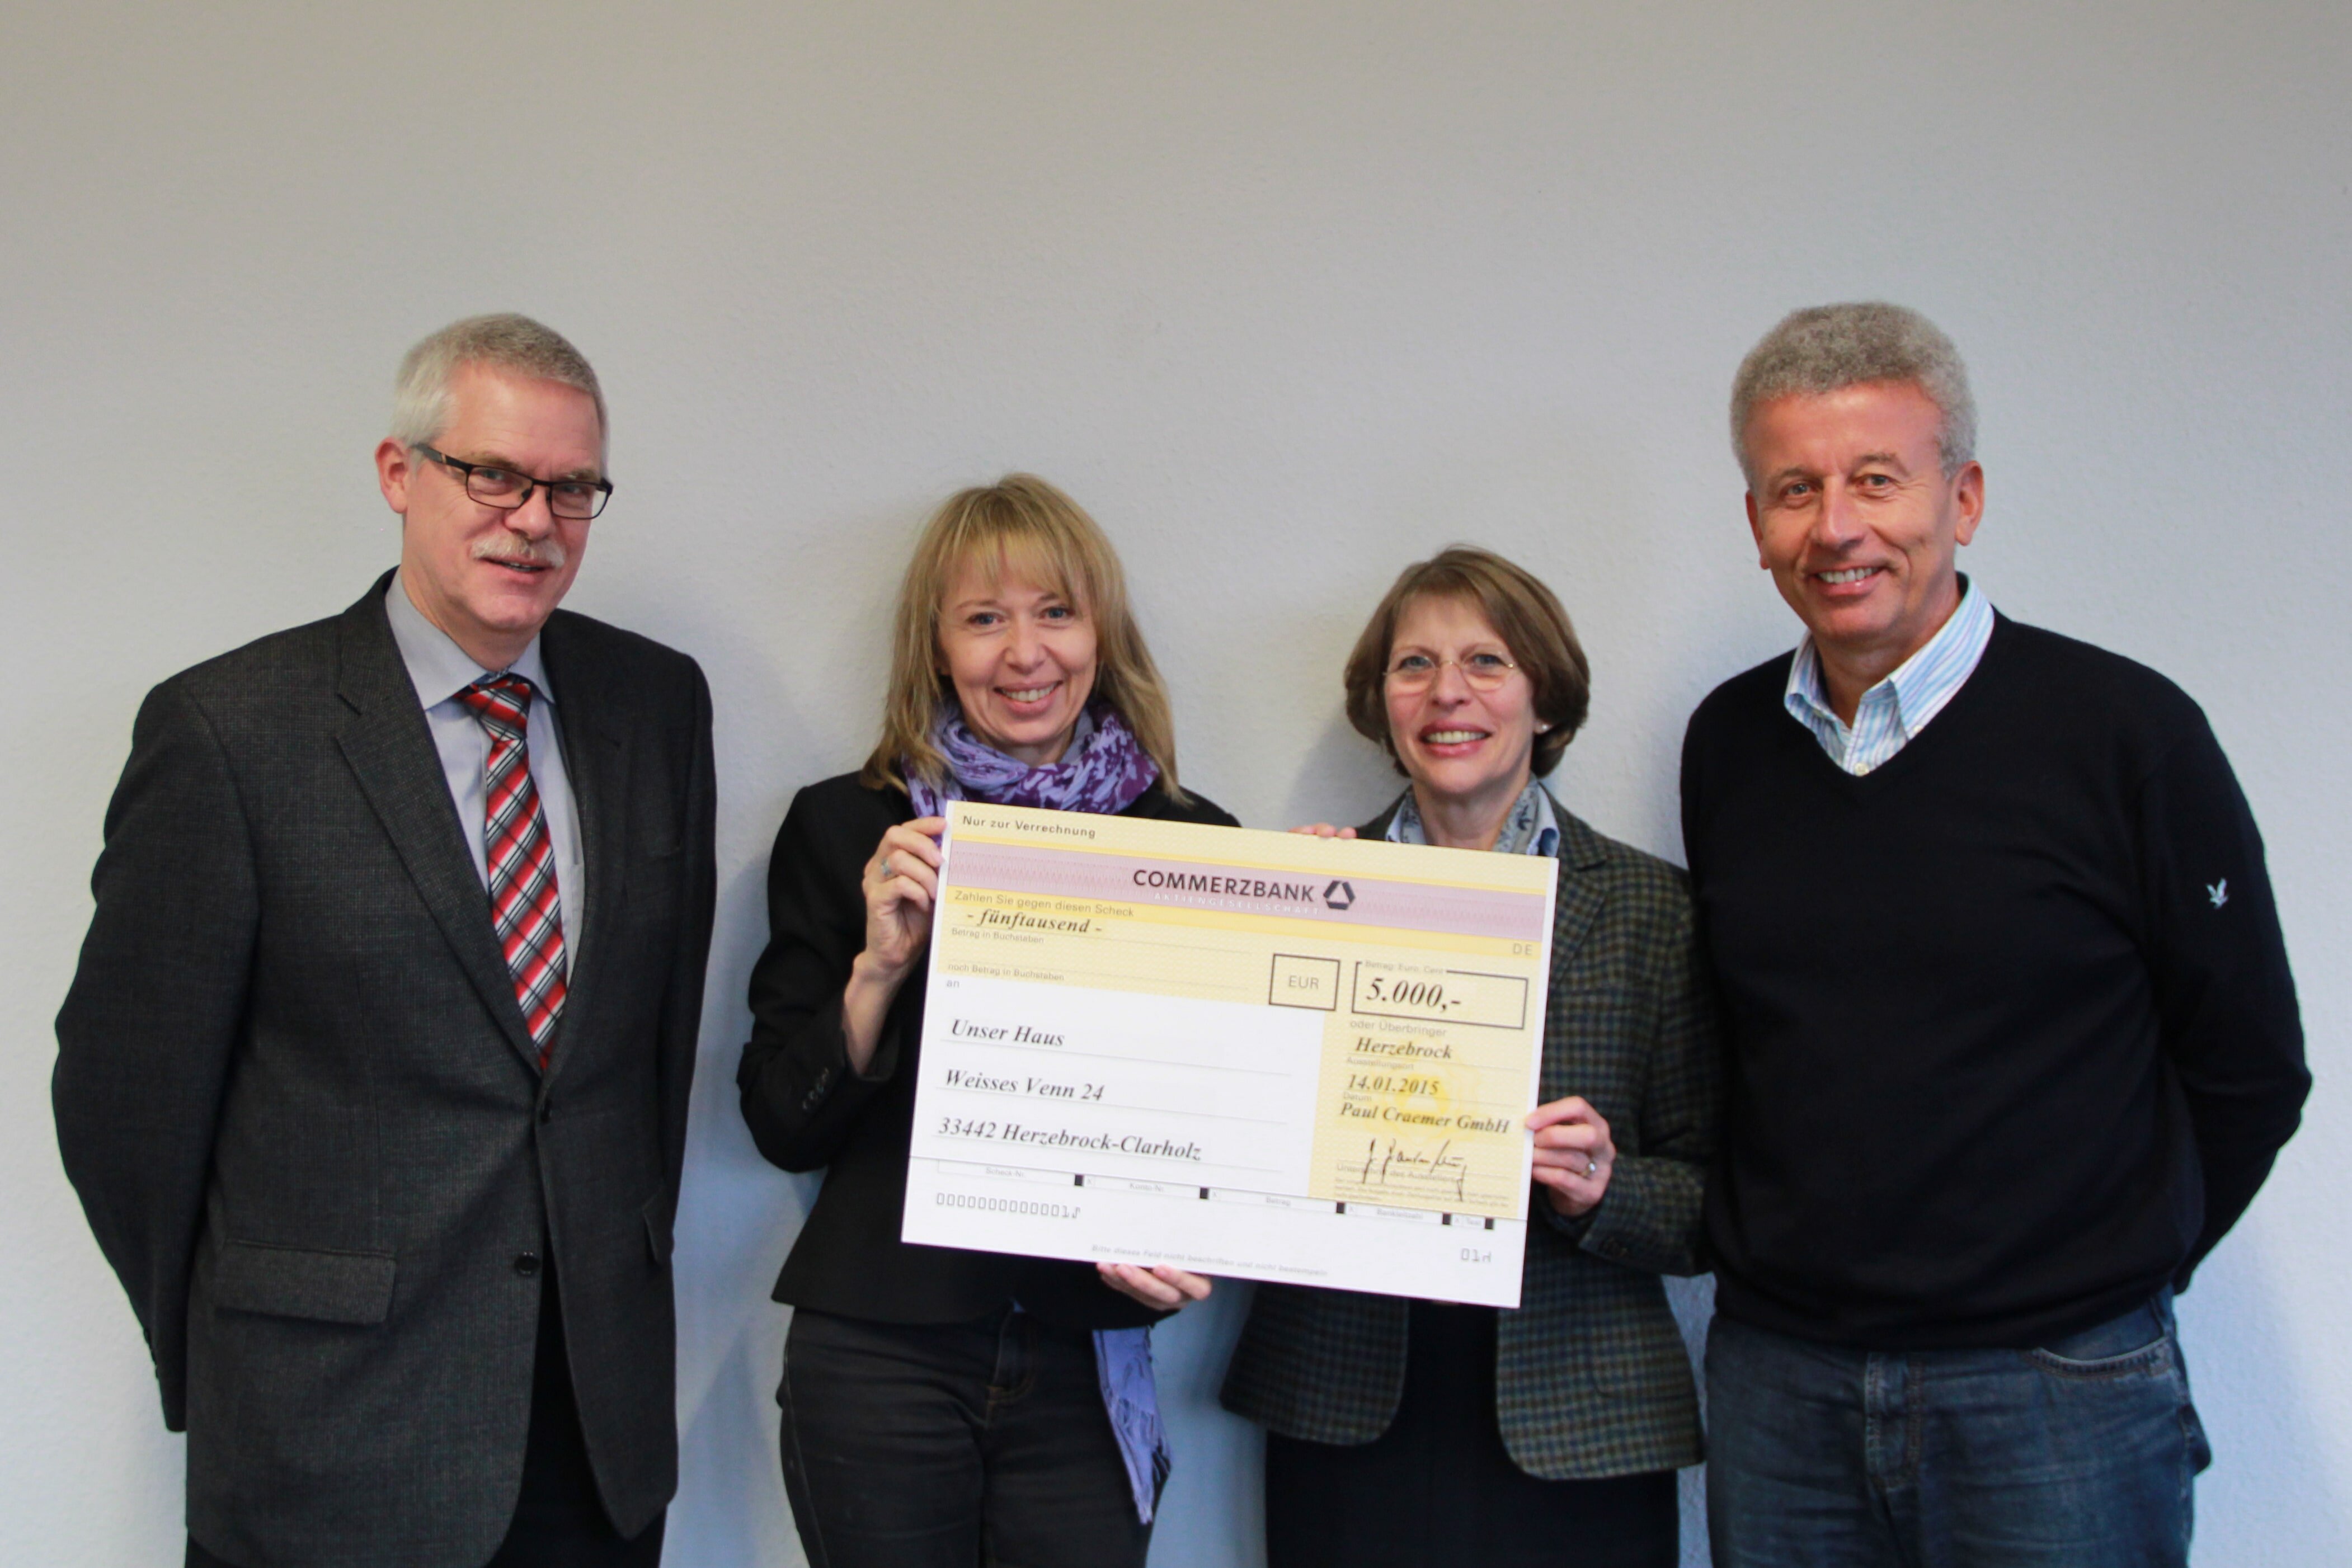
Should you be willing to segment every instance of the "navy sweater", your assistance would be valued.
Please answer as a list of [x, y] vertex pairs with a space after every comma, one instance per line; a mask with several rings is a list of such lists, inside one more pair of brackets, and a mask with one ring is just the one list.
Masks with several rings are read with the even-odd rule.
[[1739, 1321], [1809, 1339], [1877, 1349], [2029, 1346], [2119, 1314], [2188, 1272], [2242, 1212], [2295, 1125], [2309, 1082], [2295, 999], [2256, 826], [2203, 714], [2175, 685], [2133, 661], [2002, 618], [1975, 673], [1933, 723], [1884, 767], [1860, 779], [1843, 773], [1783, 707], [1787, 654], [1725, 683], [1693, 715], [1683, 756], [1683, 822], [1704, 941], [1720, 987], [1731, 1078], [1723, 1159], [1706, 1201], [1720, 1310]]

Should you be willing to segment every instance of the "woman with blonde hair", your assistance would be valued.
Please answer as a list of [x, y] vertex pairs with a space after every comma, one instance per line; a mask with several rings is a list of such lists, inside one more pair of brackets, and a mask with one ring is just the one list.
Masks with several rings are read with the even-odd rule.
[[761, 1154], [787, 1170], [827, 1174], [773, 1292], [794, 1309], [780, 1390], [783, 1473], [803, 1544], [818, 1568], [895, 1568], [990, 1563], [1141, 1566], [1167, 1458], [1150, 1378], [1147, 1325], [1208, 1289], [1192, 1275], [909, 1245], [898, 1240], [925, 998], [921, 968], [938, 883], [945, 802], [960, 800], [1232, 825], [1228, 813], [1178, 787], [1169, 700], [1128, 603], [1119, 561], [1093, 519], [1045, 480], [1016, 475], [951, 497], [925, 528], [901, 587], [881, 738], [862, 770], [801, 789], [782, 827], [769, 868], [770, 942], [751, 979], [753, 1031], [738, 1073], [743, 1113]]

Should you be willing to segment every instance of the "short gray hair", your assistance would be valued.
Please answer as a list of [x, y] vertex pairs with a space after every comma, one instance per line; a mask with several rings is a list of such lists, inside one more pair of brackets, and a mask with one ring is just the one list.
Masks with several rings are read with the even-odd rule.
[[1907, 308], [1882, 302], [1855, 302], [1801, 308], [1789, 314], [1748, 353], [1734, 380], [1730, 405], [1730, 429], [1734, 451], [1752, 486], [1746, 441], [1747, 427], [1758, 405], [1788, 395], [1822, 395], [1852, 386], [1882, 382], [1915, 384], [1942, 414], [1937, 444], [1944, 475], [1948, 479], [1975, 457], [1976, 412], [1964, 362], [1949, 339], [1923, 315]]
[[458, 366], [470, 363], [556, 382], [586, 392], [594, 402], [601, 439], [608, 434], [606, 406], [595, 373], [581, 352], [558, 332], [530, 318], [512, 312], [471, 317], [450, 324], [420, 340], [405, 354], [395, 380], [390, 437], [407, 448], [437, 441], [451, 417], [450, 382]]

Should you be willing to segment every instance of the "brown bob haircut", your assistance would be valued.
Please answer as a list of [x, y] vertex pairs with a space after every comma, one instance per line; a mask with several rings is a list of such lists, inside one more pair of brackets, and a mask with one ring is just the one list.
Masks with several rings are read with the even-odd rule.
[[1356, 730], [1379, 744], [1403, 772], [1387, 721], [1384, 684], [1398, 624], [1408, 604], [1423, 598], [1457, 598], [1477, 609], [1504, 643], [1513, 661], [1532, 684], [1535, 716], [1551, 727], [1535, 737], [1531, 763], [1536, 777], [1549, 776], [1589, 713], [1590, 667], [1567, 613], [1549, 588], [1524, 569], [1490, 551], [1468, 545], [1454, 545], [1403, 570], [1375, 610], [1345, 664], [1346, 714]]
[[1015, 472], [992, 486], [966, 488], [945, 502], [925, 526], [905, 575], [898, 600], [882, 734], [859, 777], [870, 788], [906, 790], [908, 768], [935, 786], [944, 783], [948, 767], [930, 739], [934, 723], [954, 696], [939, 649], [940, 616], [951, 581], [967, 566], [977, 567], [992, 591], [1010, 576], [1061, 596], [1092, 623], [1098, 642], [1093, 694], [1117, 711], [1158, 768], [1166, 793], [1180, 802], [1172, 722], [1165, 688], [1130, 611], [1121, 565], [1101, 528], [1073, 499], [1041, 477]]

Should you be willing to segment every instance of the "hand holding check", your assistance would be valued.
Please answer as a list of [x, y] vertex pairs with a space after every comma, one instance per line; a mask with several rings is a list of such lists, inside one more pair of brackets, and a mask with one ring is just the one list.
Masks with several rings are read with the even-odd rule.
[[929, 939], [941, 853], [937, 839], [946, 827], [941, 817], [926, 817], [887, 828], [860, 883], [866, 908], [865, 946], [854, 961], [844, 999], [844, 1030], [852, 1069], [863, 1074], [878, 1042], [880, 1028], [898, 990], [920, 961]]
[[1581, 1097], [1571, 1096], [1538, 1106], [1525, 1121], [1535, 1134], [1532, 1175], [1557, 1212], [1572, 1218], [1596, 1207], [1607, 1189], [1616, 1154], [1606, 1120]]

